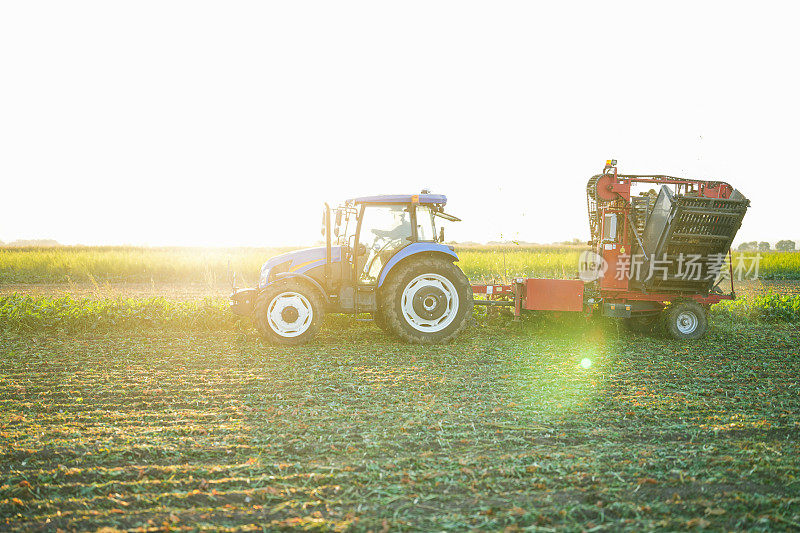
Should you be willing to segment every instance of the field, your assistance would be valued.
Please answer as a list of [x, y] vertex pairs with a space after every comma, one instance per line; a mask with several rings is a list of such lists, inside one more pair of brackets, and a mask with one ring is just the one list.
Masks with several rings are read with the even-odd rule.
[[[228, 249], [107, 247], [62, 247], [58, 248], [0, 248], [0, 284], [152, 284], [159, 283], [198, 284], [208, 287], [229, 286], [231, 272], [236, 272], [245, 282], [256, 283], [259, 269], [264, 259], [292, 248], [232, 248]], [[579, 246], [503, 246], [455, 246], [461, 259], [459, 265], [472, 281], [507, 280], [520, 275], [532, 277], [573, 277], [577, 272], [580, 252], [587, 248]], [[800, 280], [800, 253], [766, 252], [761, 254], [759, 278]], [[750, 258], [756, 254], [749, 252], [742, 254], [736, 252], [733, 259], [735, 265], [740, 255]]]
[[[708, 337], [691, 344], [627, 333], [612, 322], [532, 315], [520, 324], [475, 312], [475, 326], [453, 344], [422, 348], [398, 343], [372, 325], [330, 315], [318, 341], [295, 349], [265, 346], [246, 321], [234, 319], [224, 309], [227, 261], [242, 272], [256, 270], [266, 250], [157, 250], [120, 248], [0, 252], [0, 323], [0, 530], [207, 530], [256, 531], [299, 529], [376, 531], [421, 530], [641, 531], [650, 529], [793, 530], [800, 528], [800, 286], [791, 254], [773, 254], [775, 280], [741, 284], [742, 300], [714, 307]], [[558, 276], [577, 257], [578, 249], [507, 250], [464, 250], [461, 265], [473, 279], [502, 278], [506, 272]]]

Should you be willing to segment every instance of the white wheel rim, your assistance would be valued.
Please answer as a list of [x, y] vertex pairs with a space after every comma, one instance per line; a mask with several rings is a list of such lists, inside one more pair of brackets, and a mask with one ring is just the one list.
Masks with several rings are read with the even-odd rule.
[[296, 337], [308, 330], [313, 320], [313, 309], [308, 299], [301, 294], [294, 292], [284, 292], [274, 297], [270, 303], [267, 310], [267, 319], [272, 330], [277, 334], [283, 337]]
[[697, 329], [698, 323], [698, 319], [695, 313], [688, 311], [684, 311], [678, 315], [677, 320], [677, 329], [683, 334], [689, 334], [693, 332]]
[[[401, 311], [406, 322], [415, 329], [422, 332], [431, 333], [443, 330], [453, 322], [458, 312], [459, 304], [458, 292], [452, 282], [445, 277], [438, 274], [429, 273], [418, 276], [408, 283], [403, 292], [401, 300]], [[434, 292], [444, 298], [443, 302], [434, 297], [428, 296], [421, 297], [420, 302], [423, 308], [429, 311], [436, 310], [437, 304], [445, 306], [441, 315], [433, 319], [421, 317], [414, 308], [414, 299], [421, 290], [428, 292]]]

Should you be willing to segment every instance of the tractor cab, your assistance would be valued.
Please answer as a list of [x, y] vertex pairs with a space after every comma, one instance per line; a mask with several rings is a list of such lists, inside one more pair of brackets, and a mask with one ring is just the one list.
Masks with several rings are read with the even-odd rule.
[[423, 191], [419, 194], [367, 196], [350, 199], [335, 209], [325, 205], [322, 224], [325, 246], [294, 251], [271, 258], [262, 265], [258, 287], [233, 291], [230, 308], [237, 314], [252, 316], [259, 330], [270, 340], [281, 343], [297, 343], [313, 336], [314, 320], [325, 312], [357, 314], [369, 312], [378, 325], [411, 342], [438, 342], [449, 339], [462, 329], [468, 312], [472, 307], [472, 294], [466, 276], [453, 263], [459, 259], [452, 246], [445, 245], [443, 221], [460, 221], [457, 217], [444, 213], [447, 197]]
[[437, 218], [454, 222], [459, 219], [442, 211], [447, 200], [445, 196], [422, 193], [418, 195], [389, 195], [362, 197], [351, 199], [332, 211], [333, 219], [331, 225], [326, 224], [327, 216], [323, 219], [323, 234], [327, 237], [330, 232], [332, 244], [341, 249], [344, 255], [346, 268], [354, 269], [350, 277], [343, 271], [341, 280], [349, 279], [359, 285], [374, 286], [379, 284], [383, 270], [396, 253], [415, 243], [444, 244], [444, 227]]

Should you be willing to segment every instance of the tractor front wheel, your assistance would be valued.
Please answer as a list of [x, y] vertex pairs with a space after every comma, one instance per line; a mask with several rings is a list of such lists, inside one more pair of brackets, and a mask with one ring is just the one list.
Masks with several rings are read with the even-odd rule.
[[252, 316], [254, 324], [263, 337], [270, 342], [275, 344], [296, 345], [304, 344], [314, 338], [320, 329], [324, 316], [324, 308], [322, 298], [318, 291], [310, 288], [303, 284], [293, 280], [277, 281], [269, 285], [261, 291], [256, 300]]
[[668, 307], [664, 312], [664, 329], [668, 335], [677, 340], [693, 340], [702, 337], [706, 332], [708, 323], [707, 318], [707, 314], [704, 308], [696, 302], [691, 300], [677, 302]]
[[467, 278], [457, 266], [447, 259], [434, 257], [425, 257], [417, 259], [411, 258], [394, 269], [380, 293], [380, 312], [389, 330], [400, 338], [408, 342], [420, 344], [444, 343], [453, 339], [468, 326], [474, 305], [471, 287]]

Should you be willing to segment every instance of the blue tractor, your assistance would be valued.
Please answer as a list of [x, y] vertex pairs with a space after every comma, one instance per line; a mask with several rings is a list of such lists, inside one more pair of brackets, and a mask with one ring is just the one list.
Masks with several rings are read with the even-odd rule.
[[465, 274], [453, 263], [459, 259], [452, 246], [445, 245], [441, 220], [456, 221], [460, 219], [443, 212], [447, 197], [423, 191], [417, 195], [386, 195], [355, 198], [332, 210], [326, 203], [323, 218], [325, 246], [295, 251], [271, 258], [262, 266], [258, 287], [234, 290], [231, 296], [231, 310], [238, 314], [251, 317], [261, 335], [271, 343], [297, 345], [309, 341], [319, 332], [325, 313], [371, 314], [373, 321], [383, 330], [405, 341], [413, 343], [440, 343], [450, 341], [468, 326], [474, 305], [471, 286]]

